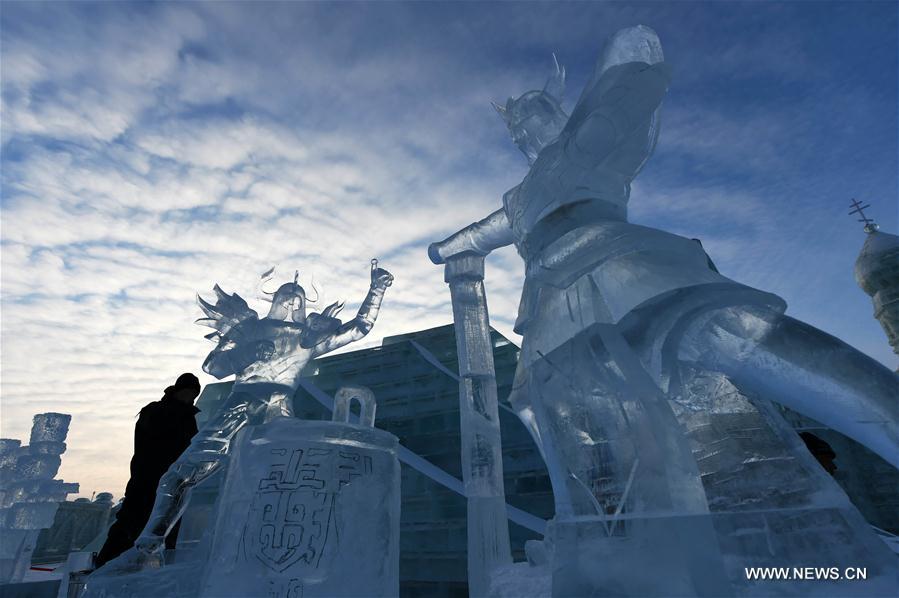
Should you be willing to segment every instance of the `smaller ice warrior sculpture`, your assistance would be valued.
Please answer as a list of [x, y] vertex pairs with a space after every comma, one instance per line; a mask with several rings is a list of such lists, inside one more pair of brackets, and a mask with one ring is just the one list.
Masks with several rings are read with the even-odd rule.
[[34, 416], [29, 444], [23, 447], [17, 439], [0, 439], [0, 584], [21, 582], [31, 565], [31, 557], [41, 530], [51, 527], [60, 502], [65, 501], [67, 494], [79, 491], [79, 484], [53, 479], [61, 464], [61, 456], [66, 450], [65, 441], [71, 419], [71, 415], [56, 413], [42, 413]]
[[147, 558], [161, 551], [165, 538], [186, 507], [191, 488], [221, 467], [236, 434], [245, 426], [265, 423], [282, 416], [292, 417], [291, 400], [296, 390], [302, 369], [309, 361], [365, 336], [373, 327], [385, 292], [394, 280], [393, 275], [377, 266], [377, 260], [372, 260], [370, 289], [355, 318], [345, 323], [336, 317], [343, 306], [340, 302], [330, 305], [320, 313], [306, 313], [307, 297], [304, 288], [295, 281], [281, 285], [273, 295], [269, 314], [261, 319], [238, 294], [229, 295], [215, 285], [216, 303], [211, 304], [199, 297], [199, 303], [207, 318], [197, 321], [216, 330], [206, 337], [219, 343], [203, 363], [203, 370], [219, 379], [235, 374], [235, 382], [231, 392], [220, 409], [197, 434], [189, 447], [161, 478], [154, 507], [147, 525], [133, 548], [97, 571], [94, 575], [134, 570], [158, 562], [157, 558]]
[[[784, 315], [786, 303], [777, 296], [738, 283], [718, 273], [698, 242], [626, 220], [632, 182], [651, 155], [659, 135], [660, 110], [671, 76], [657, 35], [645, 26], [619, 30], [608, 43], [570, 116], [560, 106], [565, 73], [559, 68], [543, 90], [531, 91], [496, 108], [531, 167], [521, 183], [504, 194], [500, 209], [428, 249], [433, 263], [447, 263], [465, 256], [481, 256], [513, 243], [524, 261], [526, 276], [515, 330], [524, 336], [511, 402], [541, 448], [552, 482], [556, 511], [548, 533], [554, 596], [864, 595], [896, 595], [896, 560], [830, 477], [816, 464], [772, 402], [780, 403], [861, 443], [895, 466], [899, 465], [899, 378], [879, 363], [824, 332]], [[867, 582], [833, 580], [812, 585], [755, 582], [746, 577], [746, 566], [808, 566], [867, 567]]]

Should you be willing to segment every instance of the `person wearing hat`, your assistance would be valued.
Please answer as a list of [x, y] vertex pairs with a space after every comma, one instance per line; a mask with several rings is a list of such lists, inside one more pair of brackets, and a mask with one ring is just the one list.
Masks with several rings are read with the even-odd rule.
[[[174, 385], [167, 387], [161, 400], [150, 403], [141, 410], [135, 429], [134, 454], [130, 464], [130, 479], [126, 487], [125, 496], [114, 523], [109, 530], [106, 541], [98, 554], [95, 564], [98, 568], [131, 547], [148, 521], [154, 503], [157, 486], [161, 477], [190, 444], [192, 438], [198, 431], [195, 416], [199, 411], [193, 404], [200, 393], [201, 386], [197, 377], [189, 372], [178, 377]], [[166, 548], [174, 548], [180, 523], [177, 522], [166, 540]]]

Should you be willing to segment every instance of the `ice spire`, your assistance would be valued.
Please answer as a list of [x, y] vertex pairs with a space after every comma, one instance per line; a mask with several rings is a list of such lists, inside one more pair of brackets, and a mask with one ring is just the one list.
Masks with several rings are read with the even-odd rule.
[[854, 209], [848, 214], [860, 214], [859, 222], [864, 222], [867, 237], [855, 264], [855, 277], [858, 284], [872, 299], [874, 310], [874, 317], [880, 322], [895, 354], [899, 354], [899, 237], [879, 230], [879, 226], [870, 218], [864, 215], [864, 210], [870, 207], [854, 199], [851, 204]]
[[854, 214], [858, 214], [862, 217], [857, 220], [860, 222], [864, 222], [865, 224], [864, 228], [865, 232], [870, 234], [879, 230], [879, 227], [874, 220], [865, 216], [864, 211], [865, 209], [870, 208], [870, 204], [862, 205], [863, 204], [854, 198], [851, 205], [854, 209], [849, 212], [850, 215]]

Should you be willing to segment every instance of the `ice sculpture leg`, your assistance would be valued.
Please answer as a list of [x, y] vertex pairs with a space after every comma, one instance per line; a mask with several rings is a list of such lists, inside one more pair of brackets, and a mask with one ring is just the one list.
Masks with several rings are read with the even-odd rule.
[[703, 488], [690, 448], [667, 401], [652, 382], [613, 325], [595, 325], [527, 367], [528, 387], [556, 497], [556, 529], [553, 582], [555, 595], [584, 595], [604, 587], [613, 594], [635, 595], [651, 593], [644, 572], [663, 567], [672, 581], [668, 588], [672, 594], [725, 595], [727, 587]]
[[[874, 596], [897, 595], [897, 573], [895, 557], [877, 537], [832, 477], [818, 463], [775, 405], [764, 397], [741, 392], [724, 374], [697, 369], [693, 364], [679, 364], [676, 384], [671, 388], [670, 402], [690, 443], [701, 474], [718, 545], [730, 584], [729, 595], [749, 596], [797, 595], [834, 596]], [[744, 568], [796, 566], [836, 567], [842, 571], [854, 567], [865, 567], [867, 578], [863, 583], [835, 579], [808, 584], [798, 582], [754, 580], [747, 578]]]
[[226, 405], [207, 422], [194, 438], [191, 444], [160, 479], [155, 502], [149, 520], [134, 547], [99, 569], [95, 575], [111, 575], [141, 569], [149, 562], [147, 557], [160, 551], [164, 544], [165, 538], [186, 508], [191, 488], [208, 477], [220, 467], [227, 454], [232, 439], [249, 421], [252, 415], [260, 417], [262, 413], [248, 413], [249, 405], [256, 405], [256, 412], [267, 408], [267, 404], [258, 400], [252, 401], [244, 392], [232, 392], [226, 400]]
[[706, 512], [705, 498], [688, 445], [679, 433], [677, 422], [665, 398], [645, 372], [638, 360], [612, 325], [595, 325], [530, 366], [529, 389], [537, 423], [544, 437], [544, 448], [554, 448], [547, 457], [557, 462], [550, 465], [550, 473], [566, 492], [569, 504], [557, 501], [557, 514], [569, 517], [634, 509], [627, 505], [628, 497], [641, 496], [641, 509], [651, 511]]
[[838, 339], [802, 322], [762, 308], [733, 307], [716, 311], [695, 324], [681, 343], [680, 358], [695, 362], [701, 367], [723, 372], [740, 388], [768, 398], [820, 422], [869, 448], [899, 469], [899, 377], [884, 366]]
[[270, 395], [266, 402], [250, 393], [239, 390], [230, 394], [223, 409], [216, 414], [198, 433], [188, 448], [160, 479], [156, 501], [149, 520], [135, 546], [147, 553], [158, 551], [186, 507], [190, 489], [211, 475], [220, 467], [228, 452], [234, 436], [251, 420], [270, 421], [278, 417], [293, 417], [292, 406], [284, 393], [278, 392], [264, 393]]
[[248, 406], [251, 402], [244, 393], [231, 393], [225, 407], [200, 430], [188, 448], [160, 479], [156, 501], [149, 520], [135, 546], [144, 552], [155, 552], [161, 548], [167, 535], [185, 509], [190, 488], [208, 477], [220, 467], [227, 454], [232, 439], [249, 421]]

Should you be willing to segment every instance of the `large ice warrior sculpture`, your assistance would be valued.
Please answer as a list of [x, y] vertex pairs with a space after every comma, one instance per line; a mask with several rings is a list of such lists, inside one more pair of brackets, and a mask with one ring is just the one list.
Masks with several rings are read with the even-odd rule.
[[147, 525], [133, 548], [99, 569], [97, 573], [124, 571], [151, 564], [156, 560], [146, 558], [161, 551], [166, 536], [186, 508], [191, 488], [221, 467], [236, 434], [245, 426], [266, 423], [280, 416], [293, 416], [291, 403], [303, 368], [309, 361], [363, 337], [373, 328], [384, 294], [395, 278], [372, 260], [370, 288], [355, 318], [345, 323], [336, 317], [343, 306], [340, 302], [330, 305], [320, 313], [307, 313], [306, 291], [294, 280], [279, 287], [271, 299], [272, 305], [267, 316], [261, 319], [237, 293], [230, 295], [215, 285], [216, 301], [214, 305], [198, 297], [199, 304], [208, 318], [197, 321], [216, 330], [206, 337], [218, 342], [203, 364], [203, 370], [219, 379], [235, 374], [234, 385], [222, 408], [200, 430], [188, 448], [161, 478], [154, 507]]
[[570, 117], [560, 107], [565, 71], [558, 70], [544, 90], [527, 93], [496, 108], [531, 165], [522, 182], [504, 195], [502, 208], [428, 249], [435, 264], [464, 255], [482, 255], [513, 242], [527, 267], [515, 330], [524, 336], [511, 402], [543, 451], [552, 480], [556, 511], [552, 529], [553, 595], [751, 595], [796, 594], [796, 584], [747, 580], [745, 566], [867, 567], [866, 582], [831, 581], [802, 585], [803, 593], [831, 595], [896, 595], [895, 556], [874, 536], [846, 496], [813, 460], [769, 401], [777, 401], [860, 442], [894, 465], [899, 465], [899, 379], [885, 367], [837, 339], [784, 314], [785, 301], [722, 276], [696, 241], [626, 221], [630, 184], [650, 156], [658, 139], [660, 107], [671, 79], [658, 37], [650, 28], [639, 26], [617, 32], [608, 42]]

